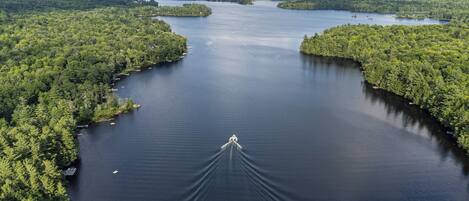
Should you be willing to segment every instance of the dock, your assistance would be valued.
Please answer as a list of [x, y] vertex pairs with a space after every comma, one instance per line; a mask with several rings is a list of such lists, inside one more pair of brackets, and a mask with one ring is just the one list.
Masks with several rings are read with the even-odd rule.
[[88, 125], [77, 125], [77, 128], [80, 128], [78, 129], [83, 128], [88, 128]]

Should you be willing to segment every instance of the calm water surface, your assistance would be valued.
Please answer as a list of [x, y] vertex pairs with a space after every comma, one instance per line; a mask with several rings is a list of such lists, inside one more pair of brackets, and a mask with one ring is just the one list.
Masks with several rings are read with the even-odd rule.
[[[195, 200], [218, 201], [260, 201], [264, 200], [293, 201], [319, 200], [336, 201], [389, 201], [399, 200], [422, 201], [469, 201], [469, 162], [436, 122], [401, 98], [371, 88], [363, 83], [363, 78], [357, 64], [350, 61], [301, 55], [298, 50], [303, 35], [316, 33], [337, 25], [350, 23], [395, 24], [428, 24], [436, 21], [395, 20], [391, 15], [359, 14], [357, 18], [352, 18], [353, 13], [340, 11], [298, 11], [277, 9], [273, 2], [258, 2], [253, 7], [226, 3], [207, 3], [213, 10], [213, 15], [206, 18], [164, 18], [176, 32], [189, 37], [190, 53], [182, 61], [158, 66], [132, 75], [118, 84], [119, 96], [131, 98], [143, 106], [140, 110], [118, 117], [115, 126], [103, 123], [82, 131], [83, 135], [79, 136], [81, 161], [79, 175], [70, 182], [69, 191], [73, 201], [186, 201]], [[242, 150], [229, 147], [225, 150], [219, 150], [233, 132], [238, 134]], [[163, 4], [180, 4], [180, 2], [163, 2]]]

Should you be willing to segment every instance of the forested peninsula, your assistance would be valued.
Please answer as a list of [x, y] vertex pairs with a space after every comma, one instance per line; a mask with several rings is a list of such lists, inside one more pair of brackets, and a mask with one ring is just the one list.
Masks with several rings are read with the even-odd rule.
[[325, 10], [329, 9], [334, 10], [346, 10], [356, 12], [371, 12], [385, 14], [396, 14], [397, 17], [404, 18], [412, 18], [417, 19], [430, 18], [449, 21], [455, 19], [466, 21], [469, 21], [469, 0], [397, 0], [393, 1], [387, 0], [300, 0], [296, 1], [289, 1], [281, 2], [276, 5], [280, 8], [289, 9], [316, 10]]
[[409, 26], [346, 25], [326, 30], [323, 34], [305, 38], [301, 46], [301, 53], [348, 58], [361, 62], [366, 81], [378, 87], [409, 99], [412, 104], [416, 104], [429, 112], [447, 127], [454, 130], [454, 134], [458, 139], [459, 144], [469, 152], [469, 25], [465, 23], [452, 23], [444, 25]]
[[[187, 50], [186, 45], [186, 38], [172, 32], [169, 25], [161, 21], [143, 16], [163, 15], [180, 16], [207, 16], [210, 12], [209, 7], [198, 5], [186, 5], [182, 7], [157, 7], [146, 2], [119, 0], [51, 0], [47, 1], [35, 0], [0, 1], [0, 96], [0, 200], [16, 201], [23, 200], [68, 200], [61, 170], [69, 165], [78, 158], [78, 146], [74, 136], [78, 124], [84, 124], [109, 118], [119, 113], [131, 110], [136, 106], [129, 100], [120, 100], [112, 93], [111, 84], [122, 75], [158, 63], [179, 60]], [[119, 7], [106, 7], [110, 5]]]
[[451, 20], [449, 24], [441, 25], [407, 26], [381, 26], [359, 25], [346, 25], [326, 30], [323, 34], [305, 38], [301, 46], [301, 53], [348, 58], [361, 62], [366, 81], [378, 87], [410, 99], [412, 104], [416, 104], [428, 111], [444, 125], [454, 131], [454, 135], [458, 140], [459, 145], [469, 153], [469, 83], [468, 79], [469, 67], [469, 0], [440, 1], [430, 0], [396, 1], [374, 0], [308, 0], [279, 3], [278, 7], [297, 9], [340, 9], [363, 12], [394, 13], [401, 17], [422, 18], [429, 17], [442, 20]]

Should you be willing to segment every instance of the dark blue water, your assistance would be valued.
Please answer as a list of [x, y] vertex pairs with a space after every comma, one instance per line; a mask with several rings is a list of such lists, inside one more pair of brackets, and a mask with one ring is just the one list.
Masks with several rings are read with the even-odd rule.
[[[435, 121], [426, 114], [399, 97], [373, 89], [365, 84], [358, 65], [351, 61], [302, 55], [297, 51], [304, 34], [311, 35], [337, 25], [351, 23], [394, 24], [428, 24], [436, 21], [395, 20], [392, 16], [360, 13], [356, 19], [352, 17], [353, 13], [341, 11], [298, 11], [277, 9], [273, 2], [257, 2], [253, 7], [227, 3], [205, 3], [213, 8], [213, 15], [206, 18], [161, 18], [171, 25], [174, 31], [188, 37], [191, 48], [186, 58], [176, 63], [160, 65], [130, 76], [118, 84], [120, 98], [129, 97], [142, 105], [141, 109], [117, 118], [115, 127], [103, 122], [82, 131], [83, 135], [79, 136], [81, 161], [78, 175], [70, 183], [69, 191], [73, 201], [184, 201], [195, 200], [218, 201], [278, 200], [287, 201], [325, 200], [330, 201], [392, 201], [397, 200], [424, 201], [469, 201], [469, 161]], [[219, 149], [233, 133], [237, 133], [242, 149]], [[163, 2], [163, 4], [179, 4], [179, 2]]]

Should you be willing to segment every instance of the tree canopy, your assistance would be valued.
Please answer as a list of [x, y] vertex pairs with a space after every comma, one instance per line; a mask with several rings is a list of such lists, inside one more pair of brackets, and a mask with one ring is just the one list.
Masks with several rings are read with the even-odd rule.
[[407, 26], [387, 26], [349, 25], [341, 26], [327, 30], [323, 34], [305, 38], [301, 46], [301, 52], [309, 54], [350, 58], [362, 63], [366, 81], [379, 87], [410, 99], [428, 111], [446, 126], [454, 130], [460, 145], [469, 151], [469, 85], [468, 81], [469, 35], [469, 0], [397, 0], [393, 1], [383, 0], [301, 0], [278, 3], [278, 7], [289, 9], [305, 9], [309, 10], [324, 9], [335, 9], [359, 12], [394, 13], [399, 17], [410, 18], [431, 18], [452, 21], [445, 25]]
[[[187, 50], [185, 37], [173, 33], [168, 25], [162, 21], [145, 17], [156, 15], [187, 16], [208, 16], [211, 12], [210, 8], [202, 5], [190, 4], [179, 7], [158, 7], [143, 3], [128, 7], [115, 7], [92, 9], [88, 8], [128, 3], [123, 0], [47, 0], [30, 0], [0, 1], [1, 6], [5, 11], [0, 10], [0, 200], [14, 201], [19, 200], [68, 200], [60, 169], [70, 165], [78, 156], [78, 146], [74, 137], [77, 125], [109, 118], [119, 113], [128, 111], [136, 107], [131, 100], [120, 100], [112, 93], [111, 84], [121, 76], [138, 69], [162, 62], [179, 60]], [[27, 7], [37, 2], [37, 7]], [[87, 8], [86, 10], [73, 10], [75, 9]]]
[[323, 34], [305, 38], [301, 46], [302, 53], [329, 56], [334, 56], [353, 59], [360, 62], [363, 66], [365, 78], [369, 83], [407, 98], [422, 108], [427, 110], [435, 117], [446, 126], [454, 130], [460, 145], [469, 151], [469, 24], [452, 22], [454, 23], [443, 25], [409, 26], [346, 25], [326, 30]]
[[11, 12], [26, 11], [42, 11], [46, 10], [67, 9], [88, 9], [92, 8], [108, 6], [125, 5], [129, 5], [133, 3], [139, 1], [125, 0], [2, 0], [0, 3], [0, 9]]
[[288, 9], [294, 9], [317, 10], [326, 9], [347, 10], [357, 12], [373, 12], [387, 14], [397, 14], [397, 17], [406, 18], [415, 18], [419, 19], [428, 18], [432, 18], [442, 20], [447, 20], [458, 19], [468, 21], [469, 11], [469, 0], [391, 0], [393, 1], [387, 0], [299, 0], [295, 1], [288, 1], [279, 3], [277, 7]]
[[207, 6], [202, 4], [184, 4], [181, 6], [157, 6], [159, 7], [151, 6], [142, 6], [136, 7], [132, 10], [135, 12], [138, 12], [140, 16], [146, 16], [150, 17], [155, 16], [169, 16], [192, 17], [197, 17], [195, 16], [205, 17], [211, 15], [212, 12], [210, 7]]

